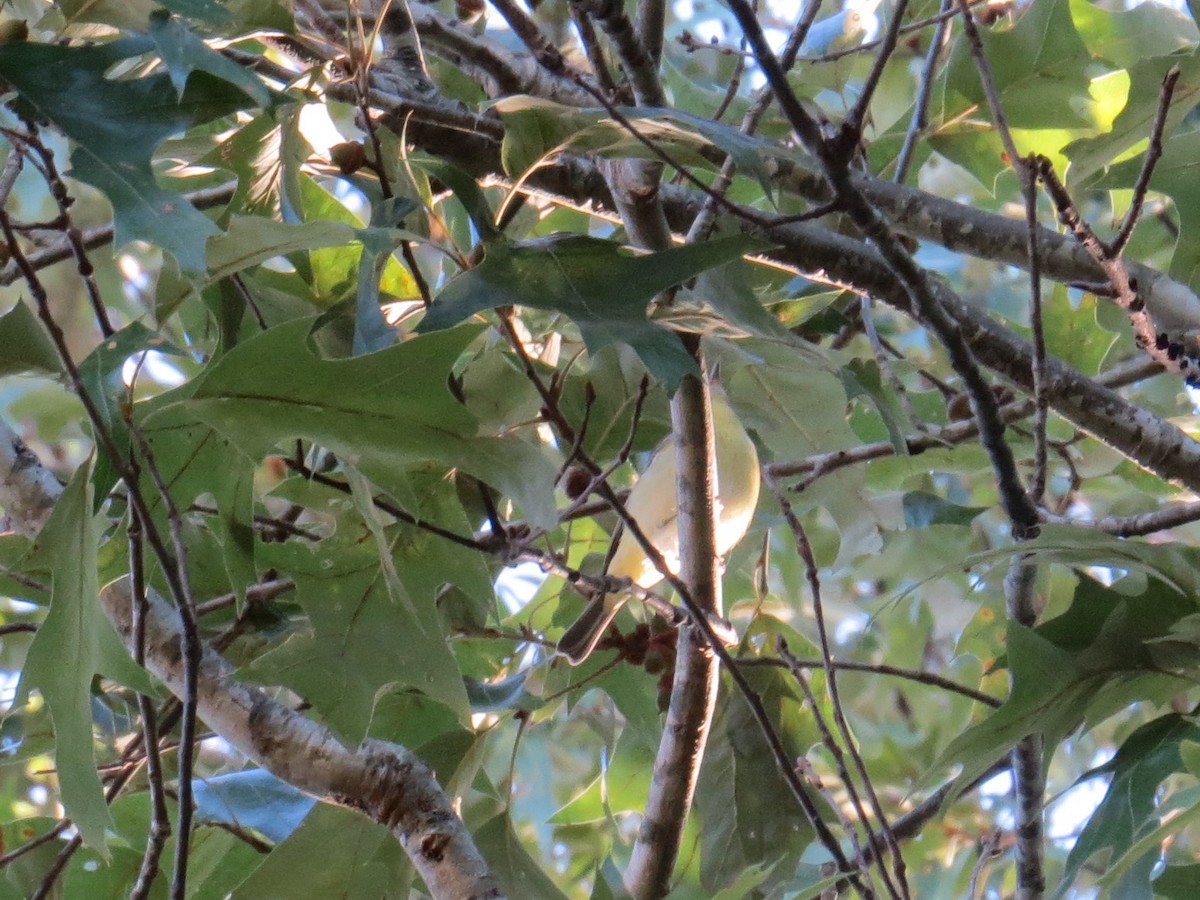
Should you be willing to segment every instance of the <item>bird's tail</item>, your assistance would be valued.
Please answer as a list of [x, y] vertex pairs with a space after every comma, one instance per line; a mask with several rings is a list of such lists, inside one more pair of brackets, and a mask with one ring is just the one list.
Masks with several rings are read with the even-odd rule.
[[619, 611], [621, 604], [619, 597], [612, 594], [605, 594], [591, 600], [584, 611], [562, 636], [557, 645], [557, 651], [566, 657], [572, 665], [579, 665], [590, 655]]

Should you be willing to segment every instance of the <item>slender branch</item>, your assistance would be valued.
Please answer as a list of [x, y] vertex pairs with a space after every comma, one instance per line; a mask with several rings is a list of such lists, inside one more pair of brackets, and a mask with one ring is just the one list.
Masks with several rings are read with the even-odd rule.
[[[130, 893], [130, 900], [143, 900], [149, 896], [159, 871], [159, 861], [171, 832], [169, 815], [166, 803], [164, 774], [159, 749], [159, 737], [157, 715], [152, 697], [140, 692], [137, 699], [142, 722], [142, 743], [146, 752], [145, 757], [151, 809], [151, 819], [146, 846], [136, 881]], [[145, 667], [145, 614], [147, 606], [142, 538], [142, 524], [135, 511], [131, 511], [127, 534], [129, 539], [130, 583], [132, 602], [133, 657], [139, 667]]]
[[1114, 255], [1082, 218], [1065, 187], [1058, 178], [1048, 158], [1039, 157], [1037, 161], [1039, 174], [1058, 211], [1060, 219], [1072, 232], [1106, 274], [1116, 302], [1124, 309], [1130, 320], [1138, 346], [1167, 369], [1184, 375], [1190, 383], [1200, 384], [1200, 360], [1190, 355], [1182, 342], [1183, 334], [1159, 329], [1140, 290], [1140, 286], [1121, 257]]
[[[348, 750], [326, 727], [273, 700], [265, 691], [236, 680], [233, 667], [211, 649], [203, 648], [196, 694], [201, 718], [236, 749], [293, 786], [326, 802], [359, 810], [391, 830], [434, 897], [499, 898], [503, 895], [466, 829], [428, 767], [408, 749], [397, 744], [368, 738], [355, 750]], [[183, 660], [177, 649], [184, 636], [178, 614], [150, 590], [145, 617], [147, 668], [179, 698], [185, 695]], [[129, 579], [123, 578], [101, 589], [101, 607], [128, 646], [132, 648], [132, 595]]]
[[[884, 838], [880, 843], [874, 833], [868, 834], [884, 885], [891, 896], [909, 897], [904, 860], [856, 744], [845, 716], [826, 623], [818, 568], [807, 534], [787, 497], [773, 481], [768, 481], [794, 539], [798, 555], [804, 563], [812, 601], [812, 606], [828, 693], [835, 723], [846, 752], [850, 755], [857, 776], [861, 780]], [[866, 826], [866, 812], [852, 778], [847, 771], [844, 776], [845, 786], [861, 822]], [[828, 741], [830, 751], [843, 769], [841, 748], [831, 735]], [[895, 882], [883, 861], [884, 844], [892, 854]], [[782, 642], [779, 653], [785, 662], [796, 663]]]
[[912, 115], [902, 146], [895, 163], [894, 182], [904, 184], [908, 179], [918, 143], [928, 125], [928, 113], [937, 67], [950, 35], [951, 11], [955, 0], [941, 0], [941, 13], [944, 17], [938, 21], [930, 41], [920, 76]]
[[962, 17], [967, 44], [977, 69], [994, 125], [1009, 158], [1017, 173], [1025, 206], [1030, 284], [1030, 317], [1033, 342], [1032, 379], [1035, 408], [1034, 435], [1034, 472], [1029, 492], [1033, 502], [1040, 502], [1045, 491], [1047, 458], [1046, 430], [1047, 420], [1047, 403], [1044, 395], [1046, 376], [1046, 349], [1042, 308], [1040, 258], [1038, 236], [1036, 180], [1034, 160], [1021, 157], [1009, 127], [990, 62], [986, 55], [978, 28], [964, 0], [957, 0]]
[[57, 168], [53, 154], [40, 138], [36, 124], [30, 120], [25, 120], [27, 134], [19, 135], [9, 132], [10, 140], [17, 142], [24, 152], [36, 154], [40, 160], [50, 192], [56, 203], [58, 210], [57, 230], [61, 231], [74, 259], [99, 328], [105, 338], [111, 337], [115, 332], [95, 278], [95, 268], [88, 257], [81, 233], [70, 216], [70, 209], [74, 202]]
[[[958, 694], [994, 709], [1001, 705], [1002, 701], [990, 695], [931, 672], [914, 670], [878, 663], [870, 663], [841, 660], [831, 660], [831, 666], [838, 671], [853, 671], [899, 678], [917, 683], [940, 688], [949, 692]], [[803, 668], [824, 668], [824, 659], [793, 658], [790, 664], [774, 657], [737, 658], [736, 663], [740, 668], [753, 668], [763, 666], [786, 668], [793, 665]]]
[[[958, 0], [968, 47], [974, 60], [994, 124], [1011, 163], [1017, 170], [1026, 213], [1031, 305], [1030, 315], [1033, 339], [1032, 380], [1034, 404], [1034, 472], [1029, 491], [1032, 502], [1040, 502], [1045, 492], [1048, 457], [1046, 435], [1048, 408], [1045, 395], [1046, 353], [1042, 309], [1035, 167], [1034, 158], [1025, 159], [1020, 155], [1005, 116], [998, 89], [978, 29], [964, 1]], [[1039, 734], [1030, 734], [1021, 739], [1012, 753], [1013, 785], [1017, 809], [1016, 824], [1017, 896], [1029, 900], [1042, 897], [1045, 889], [1044, 828], [1042, 811], [1045, 776], [1041, 751], [1044, 738]], [[1037, 568], [1028, 555], [1014, 557], [1004, 582], [1008, 619], [1031, 627], [1037, 616], [1033, 597]], [[1027, 532], [1014, 530], [1014, 535], [1019, 541]]]
[[[667, 896], [715, 710], [719, 670], [711, 645], [691, 627], [681, 628], [669, 706], [642, 820], [623, 882], [636, 899]], [[680, 574], [697, 606], [706, 614], [720, 620], [723, 606], [715, 536], [715, 452], [709, 388], [701, 378], [689, 376], [684, 379], [671, 402], [676, 459]]]
[[[609, 38], [632, 89], [637, 104], [659, 107], [667, 105], [667, 101], [657, 70], [657, 54], [649, 51], [624, 11], [623, 6], [618, 0], [573, 0], [585, 8], [592, 17], [597, 20]], [[640, 31], [641, 36], [646, 36], [646, 31]], [[653, 0], [659, 4], [663, 0]]]
[[1085, 521], [1065, 516], [1047, 516], [1047, 521], [1078, 525], [1082, 527], [1088, 527], [1120, 537], [1142, 536], [1200, 521], [1200, 502], [1195, 502], [1174, 504], [1165, 508], [1126, 516], [1106, 516], [1094, 521]]
[[879, 43], [879, 51], [876, 55], [871, 69], [863, 83], [860, 94], [844, 119], [839, 137], [843, 151], [850, 151], [860, 143], [870, 103], [873, 98], [884, 71], [894, 52], [898, 41], [903, 18], [908, 6], [908, 0], [898, 0], [891, 12], [891, 17], [887, 28]]
[[1173, 65], [1164, 76], [1160, 89], [1159, 101], [1151, 128], [1148, 147], [1134, 187], [1130, 205], [1122, 224], [1109, 247], [1110, 253], [1120, 257], [1131, 238], [1145, 203], [1145, 198], [1154, 169], [1163, 152], [1163, 136], [1171, 102], [1181, 71], [1178, 65]]

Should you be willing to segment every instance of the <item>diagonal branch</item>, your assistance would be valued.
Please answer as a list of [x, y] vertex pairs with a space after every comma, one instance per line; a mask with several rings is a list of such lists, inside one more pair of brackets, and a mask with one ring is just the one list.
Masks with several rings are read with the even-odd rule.
[[[504, 896], [466, 829], [431, 771], [415, 754], [399, 744], [369, 739], [352, 751], [343, 746], [330, 730], [270, 698], [266, 691], [237, 680], [232, 666], [206, 646], [201, 657], [197, 691], [200, 717], [223, 739], [277, 777], [320, 800], [358, 810], [391, 830], [435, 898], [498, 898]], [[178, 697], [184, 693], [183, 661], [178, 650], [183, 632], [177, 614], [157, 595], [148, 591], [145, 615], [145, 652], [147, 668]], [[133, 599], [128, 578], [123, 578], [101, 589], [100, 605], [128, 647], [133, 648]]]

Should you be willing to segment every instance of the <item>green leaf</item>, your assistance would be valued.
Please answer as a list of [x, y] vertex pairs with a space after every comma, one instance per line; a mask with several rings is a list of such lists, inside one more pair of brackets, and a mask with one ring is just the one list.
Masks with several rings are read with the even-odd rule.
[[461, 572], [467, 585], [480, 565], [477, 554], [407, 525], [387, 527], [383, 555], [369, 538], [327, 539], [314, 551], [296, 545], [266, 546], [261, 553], [274, 568], [288, 573], [297, 583], [296, 598], [307, 614], [313, 631], [295, 636], [257, 659], [243, 673], [244, 677], [286, 684], [305, 697], [330, 725], [353, 744], [366, 734], [379, 695], [392, 684], [416, 689], [449, 707], [465, 722], [469, 713], [466, 690], [441, 624], [437, 603], [439, 590], [453, 572]]
[[1075, 566], [1095, 565], [1147, 573], [1165, 582], [1185, 597], [1200, 597], [1200, 554], [1193, 548], [1178, 544], [1153, 544], [1142, 541], [1122, 539], [1094, 529], [1085, 529], [1070, 525], [1049, 524], [1042, 526], [1038, 537], [1015, 546], [974, 554], [966, 562], [973, 566], [984, 563], [1007, 562], [1015, 552], [1032, 553], [1040, 561]]
[[261, 107], [269, 107], [272, 99], [270, 91], [252, 71], [210, 48], [186, 26], [182, 20], [169, 14], [153, 14], [150, 21], [150, 33], [178, 94], [182, 97], [190, 75], [197, 70], [234, 85], [242, 90]]
[[[740, 340], [735, 352], [720, 357], [722, 378], [744, 425], [760, 440], [767, 453], [763, 460], [796, 460], [810, 454], [853, 447], [860, 441], [846, 420], [846, 394], [842, 379], [825, 364], [799, 360], [794, 350], [777, 342]], [[835, 520], [840, 538], [836, 559], [821, 560], [841, 566], [856, 556], [877, 551], [881, 545], [878, 521], [865, 491], [865, 472], [862, 467], [851, 467], [826, 475], [793, 501], [799, 514], [814, 506], [823, 506]]]
[[[1168, 271], [1171, 276], [1195, 290], [1200, 290], [1200, 207], [1200, 184], [1194, 176], [1195, 160], [1200, 152], [1200, 132], [1192, 131], [1173, 137], [1167, 141], [1150, 180], [1150, 189], [1165, 194], [1174, 200], [1174, 208], [1179, 218], [1180, 236]], [[1129, 187], [1133, 185], [1142, 166], [1142, 155], [1113, 166], [1090, 186], [1108, 190]]]
[[[1069, 0], [1043, 0], [1024, 9], [1014, 27], [1007, 30], [984, 30], [981, 36], [1008, 124], [1015, 128], [1060, 128], [1091, 124], [1078, 110], [1088, 98], [1090, 54], [1072, 23]], [[968, 104], [984, 105], [986, 101], [974, 60], [965, 39], [955, 43], [946, 72], [947, 93], [956, 95]], [[948, 110], [961, 108], [948, 103]]]
[[[1170, 714], [1146, 723], [1126, 738], [1111, 761], [1081, 776], [1080, 782], [1102, 776], [1111, 776], [1107, 792], [1088, 821], [1067, 858], [1062, 884], [1055, 896], [1061, 896], [1086, 863], [1098, 853], [1108, 851], [1110, 864], [1133, 846], [1138, 837], [1160, 824], [1159, 786], [1169, 776], [1186, 770], [1180, 755], [1182, 742], [1200, 740], [1200, 725], [1183, 716]], [[1131, 865], [1114, 889], [1113, 897], [1151, 897], [1150, 877], [1160, 855], [1156, 847]]]
[[476, 830], [474, 836], [477, 846], [487, 861], [492, 873], [500, 883], [506, 895], [524, 900], [565, 900], [565, 896], [544, 873], [541, 867], [534, 861], [516, 833], [508, 813], [493, 818]]
[[461, 171], [439, 160], [420, 157], [409, 160], [430, 175], [438, 179], [451, 190], [465, 209], [481, 240], [488, 242], [498, 237], [500, 233], [496, 227], [492, 211], [477, 182], [472, 178]]
[[1193, 645], [1187, 654], [1171, 660], [1160, 638], [1171, 635], [1174, 623], [1195, 610], [1195, 600], [1156, 580], [1149, 583], [1140, 594], [1108, 588], [1089, 578], [1080, 578], [1069, 610], [1033, 630], [1009, 621], [1007, 662], [1013, 684], [1011, 695], [998, 710], [950, 743], [936, 764], [937, 768], [959, 761], [965, 766], [958, 783], [967, 785], [1027, 733], [1044, 733], [1048, 750], [1083, 722], [1095, 723], [1141, 699], [1159, 702], [1178, 688], [1181, 678], [1168, 674], [1171, 670], [1194, 668], [1199, 654]]
[[476, 679], [465, 679], [465, 685], [472, 712], [499, 712], [503, 710], [534, 710], [544, 705], [545, 701], [540, 697], [529, 693], [525, 688], [528, 673], [523, 672], [495, 682], [482, 682]]
[[228, 210], [270, 216], [278, 214], [281, 172], [282, 166], [280, 155], [283, 128], [275, 118], [287, 118], [259, 115], [245, 123], [239, 129], [197, 160], [198, 164], [231, 171], [238, 179], [237, 188], [228, 205]]
[[[1043, 324], [1047, 337], [1048, 351], [1070, 365], [1090, 376], [1097, 375], [1107, 354], [1117, 339], [1117, 335], [1097, 326], [1097, 310], [1101, 303], [1094, 294], [1084, 293], [1075, 304], [1071, 302], [1066, 286], [1059, 284], [1053, 287], [1043, 304]], [[1122, 322], [1123, 329], [1127, 329], [1127, 324]], [[1107, 300], [1104, 305], [1113, 306]]]
[[877, 363], [870, 361], [855, 359], [840, 370], [847, 401], [863, 396], [879, 416], [887, 432], [888, 439], [898, 455], [908, 454], [907, 434], [913, 427], [911, 420], [885, 381]]
[[452, 366], [477, 331], [469, 328], [420, 337], [368, 356], [329, 361], [315, 356], [307, 340], [313, 320], [298, 320], [269, 330], [237, 346], [203, 373], [191, 399], [182, 401], [189, 414], [217, 428], [254, 460], [260, 459], [281, 441], [297, 437], [307, 438], [347, 458], [384, 490], [404, 488], [406, 468], [429, 459], [463, 469], [513, 498], [532, 522], [550, 527], [556, 519], [551, 489], [556, 469], [540, 449], [515, 437], [479, 436], [476, 419], [451, 396], [446, 384]]
[[[176, 508], [185, 509], [203, 494], [210, 494], [217, 505], [217, 513], [208, 526], [220, 545], [222, 562], [227, 576], [226, 586], [241, 596], [245, 588], [257, 579], [255, 559], [256, 547], [253, 528], [253, 460], [237, 450], [237, 445], [207, 423], [198, 421], [181, 402], [190, 396], [194, 384], [190, 383], [134, 408], [134, 414], [154, 458], [162, 481], [168, 486]], [[168, 516], [150, 473], [143, 472], [143, 487], [155, 525], [166, 532]]]
[[[794, 868], [814, 834], [778, 769], [743, 697], [737, 692], [723, 692], [697, 786], [696, 810], [702, 821], [700, 879], [708, 896], [738, 881], [750, 867], [777, 865], [783, 872]], [[802, 710], [788, 676], [776, 672], [755, 672], [756, 687], [785, 745], [799, 754], [818, 740], [810, 713]], [[814, 796], [819, 807], [824, 805]]]
[[30, 646], [14, 705], [21, 705], [31, 689], [38, 689], [50, 709], [55, 731], [55, 766], [63, 804], [87, 845], [105, 854], [105, 830], [112, 825], [93, 751], [91, 683], [101, 664], [100, 633], [108, 624], [99, 608], [96, 558], [98, 534], [92, 507], [89, 465], [80, 466], [58, 501], [32, 552], [53, 562], [51, 609]]
[[617, 243], [574, 234], [558, 234], [515, 243], [497, 242], [490, 245], [482, 264], [457, 276], [442, 290], [417, 331], [433, 331], [454, 325], [485, 309], [511, 305], [558, 311], [570, 317], [578, 326], [583, 339], [593, 354], [612, 342], [632, 345], [651, 373], [673, 389], [683, 375], [695, 372], [696, 366], [677, 335], [646, 317], [647, 304], [659, 293], [714, 266], [720, 265], [763, 246], [761, 241], [739, 236], [647, 254], [632, 254]]
[[389, 227], [402, 221], [405, 215], [413, 211], [415, 204], [403, 198], [395, 198], [375, 205], [372, 209], [371, 227], [359, 232], [363, 247], [358, 267], [353, 353], [357, 355], [383, 349], [396, 343], [396, 329], [387, 323], [380, 307], [380, 282], [396, 248], [396, 240]]
[[[1187, 56], [1177, 55], [1139, 58], [1128, 70], [1129, 85], [1127, 101], [1107, 132], [1095, 137], [1082, 138], [1067, 145], [1062, 151], [1072, 161], [1067, 173], [1067, 187], [1073, 190], [1093, 187], [1098, 172], [1128, 150], [1147, 140], [1157, 109], [1163, 78], [1172, 65], [1180, 67], [1180, 76], [1173, 94], [1165, 125], [1165, 135], [1171, 135], [1200, 99], [1200, 56], [1194, 54]], [[1129, 176], [1123, 176], [1131, 187], [1141, 162]]]
[[[396, 866], [396, 857], [404, 856], [400, 845], [385, 827], [352, 810], [327, 804], [317, 804], [298, 829], [268, 854], [254, 872], [233, 891], [231, 896], [240, 900], [276, 900], [281, 897], [336, 897], [345, 900], [365, 900], [369, 898], [409, 896], [408, 886], [397, 880], [397, 873], [407, 873], [407, 865]], [[312, 865], [315, 859], [323, 860], [319, 866]]]
[[1168, 865], [1161, 874], [1153, 883], [1154, 895], [1162, 900], [1191, 900], [1200, 894], [1200, 862], [1191, 864]]
[[967, 507], [949, 502], [934, 494], [922, 491], [913, 491], [903, 495], [902, 504], [906, 528], [923, 528], [932, 525], [948, 524], [953, 525], [968, 524], [988, 507]]
[[347, 245], [354, 240], [354, 230], [351, 225], [343, 222], [323, 220], [296, 224], [290, 224], [256, 216], [245, 216], [232, 219], [226, 232], [216, 235], [209, 240], [207, 250], [208, 276], [214, 281], [237, 273], [267, 260], [304, 250]]
[[155, 5], [151, 0], [63, 0], [58, 4], [68, 24], [79, 22], [94, 22], [128, 29], [143, 30]]
[[54, 345], [30, 307], [19, 298], [12, 308], [0, 317], [0, 377], [31, 372], [38, 372], [56, 375], [62, 373], [62, 364]]
[[1141, 4], [1128, 9], [1108, 9], [1085, 0], [1070, 0], [1070, 13], [1079, 34], [1094, 54], [1119, 68], [1132, 68], [1141, 61], [1194, 48], [1200, 40], [1200, 32], [1191, 18], [1178, 10], [1159, 3]]
[[[1045, 734], [1047, 747], [1052, 747], [1080, 723], [1086, 699], [1105, 679], [1099, 674], [1088, 675], [1077, 666], [1072, 656], [1029, 629], [1014, 622], [1008, 622], [1008, 658], [1013, 680], [1012, 693], [1000, 708], [951, 742], [934, 763], [933, 771], [940, 771], [954, 764], [962, 764], [962, 770], [956, 781], [964, 789], [1013, 747], [1016, 741], [1031, 733]], [[947, 804], [958, 795], [953, 793], [947, 799]]]
[[108, 68], [124, 59], [153, 49], [149, 39], [134, 38], [86, 47], [23, 43], [0, 46], [0, 76], [19, 93], [23, 106], [38, 117], [50, 120], [77, 144], [72, 156], [73, 175], [101, 190], [113, 205], [116, 248], [140, 238], [172, 252], [185, 272], [196, 273], [204, 270], [204, 242], [219, 229], [178, 193], [159, 187], [151, 167], [151, 155], [162, 141], [197, 124], [221, 117], [245, 106], [248, 99], [244, 92], [202, 73], [190, 79], [183, 96], [178, 96], [169, 75], [162, 73], [131, 79], [108, 79]]

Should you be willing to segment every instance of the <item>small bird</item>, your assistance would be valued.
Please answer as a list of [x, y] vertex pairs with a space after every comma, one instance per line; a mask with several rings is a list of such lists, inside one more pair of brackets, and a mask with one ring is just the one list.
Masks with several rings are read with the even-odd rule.
[[[760, 486], [759, 464], [755, 447], [718, 384], [711, 389], [711, 400], [716, 463], [714, 490], [716, 529], [716, 551], [723, 556], [744, 537], [756, 508]], [[661, 552], [673, 574], [679, 570], [679, 539], [677, 529], [677, 467], [674, 441], [666, 440], [657, 450], [630, 493], [625, 508], [652, 544]], [[581, 616], [565, 631], [556, 648], [575, 666], [588, 657], [627, 599], [619, 593], [606, 593], [591, 600]], [[621, 530], [606, 574], [616, 578], [627, 578], [644, 589], [661, 582], [663, 575], [650, 561], [635, 538]]]

